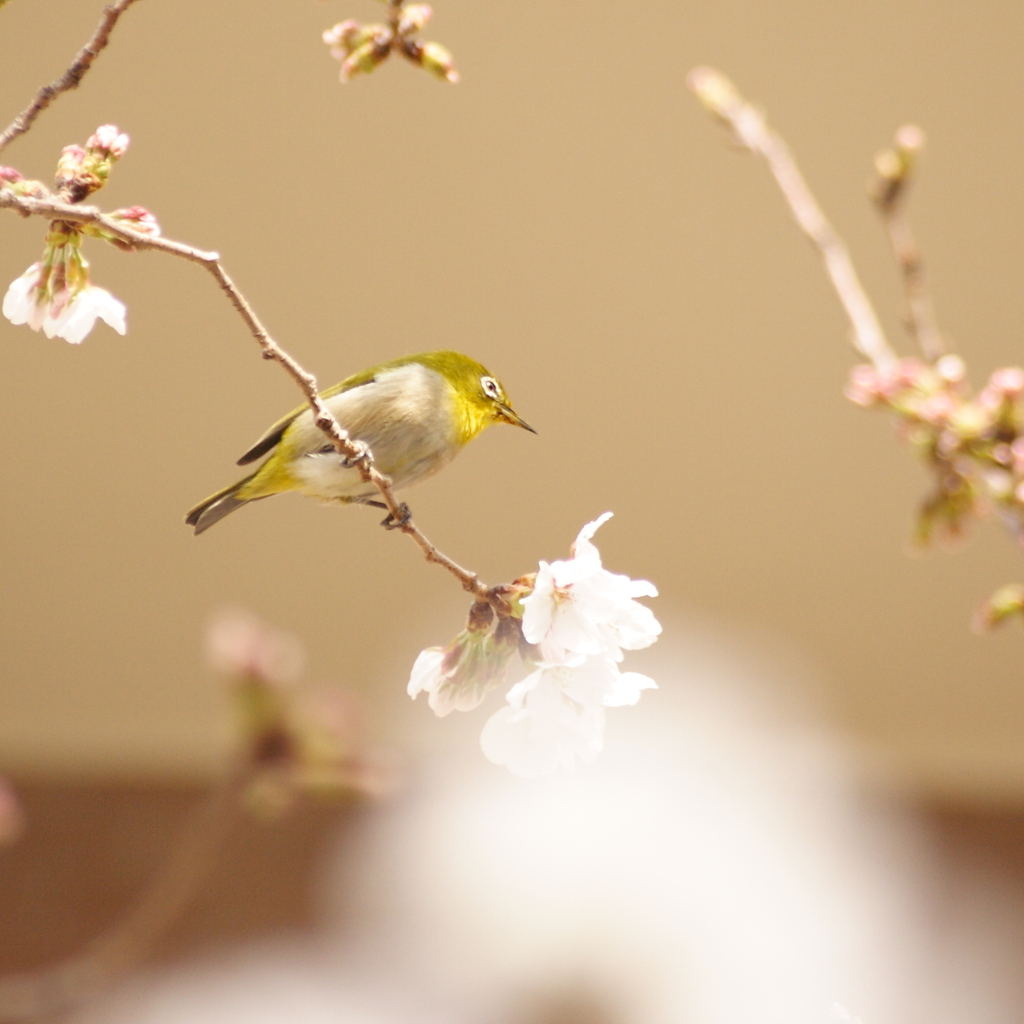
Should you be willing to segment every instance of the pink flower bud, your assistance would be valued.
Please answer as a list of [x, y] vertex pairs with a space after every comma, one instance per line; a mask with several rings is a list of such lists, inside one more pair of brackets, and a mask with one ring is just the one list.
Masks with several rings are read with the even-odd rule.
[[901, 389], [919, 387], [923, 385], [929, 376], [929, 367], [919, 359], [907, 358], [899, 361], [891, 386]]
[[956, 401], [946, 392], [940, 392], [924, 399], [918, 407], [917, 412], [918, 417], [933, 426], [942, 426], [946, 424], [956, 408]]
[[13, 183], [23, 181], [23, 177], [18, 171], [11, 167], [4, 166], [0, 166], [0, 182], [8, 182]]
[[977, 612], [974, 619], [973, 628], [978, 632], [982, 632], [997, 626], [1010, 617], [1024, 612], [1024, 587], [1014, 584], [1010, 584], [999, 589]]
[[879, 376], [874, 367], [868, 364], [861, 364], [854, 367], [851, 371], [849, 380], [844, 390], [846, 397], [856, 404], [867, 407], [877, 403], [881, 398]]
[[161, 229], [154, 215], [141, 206], [135, 206], [128, 208], [120, 209], [111, 214], [112, 218], [124, 222], [127, 227], [152, 237], [158, 237], [161, 233]]
[[962, 359], [958, 355], [948, 354], [939, 359], [935, 365], [935, 369], [941, 379], [949, 384], [957, 384], [963, 381], [966, 375], [966, 368]]
[[360, 73], [370, 73], [390, 55], [391, 33], [384, 29], [357, 47], [342, 63], [340, 74], [340, 80], [345, 83]]
[[912, 124], [902, 126], [897, 132], [895, 138], [897, 147], [902, 151], [908, 154], [916, 154], [924, 147], [925, 139], [924, 133], [920, 127]]
[[64, 147], [58, 162], [57, 173], [57, 178], [70, 178], [77, 170], [81, 168], [85, 160], [86, 153], [82, 146], [75, 144]]
[[398, 24], [398, 31], [400, 35], [406, 35], [420, 31], [426, 26], [433, 14], [431, 6], [424, 4], [412, 4], [403, 8], [401, 17]]
[[332, 48], [343, 47], [347, 53], [353, 49], [353, 39], [361, 30], [360, 24], [356, 21], [351, 19], [337, 24], [323, 33], [323, 41]]
[[1024, 391], [1024, 370], [1017, 367], [1008, 367], [994, 371], [989, 381], [989, 387], [1011, 399], [1019, 397]]
[[459, 75], [454, 66], [454, 60], [452, 54], [441, 44], [433, 42], [423, 43], [420, 53], [420, 62], [423, 68], [440, 79], [456, 84], [459, 80]]

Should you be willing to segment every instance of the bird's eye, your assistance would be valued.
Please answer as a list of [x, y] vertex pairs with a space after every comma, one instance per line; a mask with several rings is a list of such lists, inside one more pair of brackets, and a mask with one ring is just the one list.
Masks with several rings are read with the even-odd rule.
[[481, 377], [481, 385], [484, 392], [489, 398], [496, 400], [500, 399], [501, 395], [501, 388], [497, 381], [493, 378], [488, 376]]

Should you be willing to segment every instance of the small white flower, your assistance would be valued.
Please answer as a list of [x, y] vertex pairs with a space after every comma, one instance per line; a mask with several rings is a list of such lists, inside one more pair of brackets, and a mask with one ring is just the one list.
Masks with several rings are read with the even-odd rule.
[[89, 284], [69, 298], [64, 290], [47, 300], [42, 291], [42, 263], [35, 263], [10, 285], [4, 297], [2, 308], [3, 315], [15, 325], [26, 324], [35, 331], [41, 330], [50, 338], [61, 337], [73, 344], [79, 344], [91, 330], [97, 319], [102, 319], [120, 334], [125, 335], [125, 305], [103, 289]]
[[91, 331], [97, 319], [101, 319], [121, 335], [126, 334], [125, 314], [126, 306], [104, 289], [94, 286], [87, 286], [69, 301], [56, 316], [48, 313], [42, 324], [42, 328], [47, 337], [61, 337], [73, 344], [79, 344]]
[[606, 657], [578, 655], [563, 663], [543, 663], [508, 692], [508, 706], [498, 711], [486, 724], [481, 736], [481, 747], [490, 761], [504, 765], [515, 775], [528, 778], [551, 773], [559, 767], [574, 768], [576, 757], [588, 764], [602, 749], [605, 718], [604, 707], [637, 703], [641, 689], [656, 687], [652, 680], [636, 673], [621, 673], [615, 663]]
[[574, 545], [571, 558], [550, 563], [541, 562], [533, 592], [524, 599], [523, 634], [528, 641], [542, 646], [543, 656], [549, 660], [558, 660], [571, 654], [604, 654], [619, 662], [623, 650], [641, 649], [653, 643], [662, 630], [651, 610], [637, 602], [634, 598], [657, 596], [657, 589], [649, 582], [611, 573], [603, 568], [598, 550], [591, 542], [594, 532], [613, 515], [606, 513], [582, 529]]

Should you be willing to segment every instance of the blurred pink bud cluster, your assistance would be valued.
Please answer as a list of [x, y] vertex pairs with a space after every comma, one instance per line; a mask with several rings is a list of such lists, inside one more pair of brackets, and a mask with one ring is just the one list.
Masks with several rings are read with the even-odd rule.
[[1014, 366], [996, 370], [981, 391], [974, 393], [967, 382], [964, 362], [955, 355], [945, 355], [932, 364], [916, 359], [903, 359], [887, 370], [864, 364], [853, 368], [845, 393], [850, 400], [864, 407], [884, 407], [895, 415], [902, 434], [933, 472], [935, 487], [920, 508], [917, 536], [924, 543], [938, 536], [959, 537], [971, 520], [995, 510], [1010, 520], [1018, 534], [1024, 538], [1024, 420], [1020, 399], [1024, 391], [1024, 370]]
[[300, 692], [295, 685], [303, 671], [304, 653], [296, 637], [270, 626], [246, 611], [228, 610], [215, 617], [207, 633], [207, 653], [212, 666], [235, 682], [234, 692], [243, 726], [244, 759], [252, 777], [246, 796], [250, 810], [263, 817], [279, 815], [307, 795], [378, 795], [390, 788], [393, 772], [379, 753], [366, 749], [359, 739], [358, 714], [352, 698], [333, 692], [313, 696]]
[[323, 33], [323, 39], [333, 57], [341, 62], [340, 80], [345, 83], [360, 73], [369, 74], [395, 51], [439, 78], [455, 83], [459, 79], [452, 56], [446, 48], [435, 42], [422, 43], [413, 37], [426, 26], [432, 15], [431, 6], [424, 4], [410, 4], [405, 6], [398, 5], [390, 9], [391, 19], [389, 23], [362, 24], [353, 20], [340, 22]]

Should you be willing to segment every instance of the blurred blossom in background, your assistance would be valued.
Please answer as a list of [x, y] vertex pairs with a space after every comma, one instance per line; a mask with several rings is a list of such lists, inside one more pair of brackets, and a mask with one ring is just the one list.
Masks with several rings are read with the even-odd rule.
[[668, 622], [663, 648], [644, 657], [643, 666], [663, 682], [660, 690], [609, 723], [605, 752], [595, 763], [529, 783], [480, 758], [474, 716], [454, 716], [461, 724], [441, 751], [426, 721], [408, 791], [372, 809], [339, 838], [322, 881], [323, 921], [315, 936], [273, 942], [148, 976], [81, 1017], [82, 1022], [344, 1022], [348, 1024], [430, 1024], [434, 1021], [498, 1024], [742, 1024], [753, 1021], [804, 1024], [829, 1021], [835, 1003], [869, 1024], [1009, 1024], [1016, 1019], [1013, 971], [999, 964], [1000, 925], [993, 882], [951, 915], [942, 903], [930, 838], [877, 767], [867, 777], [845, 741], [816, 722], [802, 698], [810, 679], [794, 658], [762, 640], [719, 639], [678, 621]]

